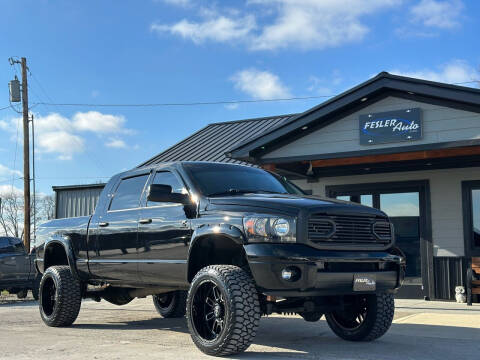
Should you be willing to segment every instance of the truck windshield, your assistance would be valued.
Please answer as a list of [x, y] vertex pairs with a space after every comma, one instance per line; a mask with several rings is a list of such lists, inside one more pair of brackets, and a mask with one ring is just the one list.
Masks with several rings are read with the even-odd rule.
[[304, 194], [301, 190], [289, 181], [282, 177], [257, 168], [226, 164], [188, 163], [183, 165], [202, 193], [206, 196], [225, 196], [246, 193], [269, 193], [292, 194]]

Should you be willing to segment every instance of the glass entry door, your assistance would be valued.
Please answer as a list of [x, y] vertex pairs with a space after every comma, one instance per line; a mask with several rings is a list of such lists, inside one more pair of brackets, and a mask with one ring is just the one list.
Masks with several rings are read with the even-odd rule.
[[399, 297], [419, 298], [424, 296], [428, 296], [428, 291], [425, 283], [427, 280], [422, 278], [422, 227], [425, 222], [425, 216], [421, 205], [422, 191], [425, 192], [420, 186], [409, 186], [409, 184], [393, 183], [390, 187], [388, 182], [380, 184], [364, 184], [345, 186], [335, 186], [327, 187], [327, 196], [343, 200], [355, 202], [382, 210], [387, 214], [394, 225], [396, 244], [405, 254], [407, 263], [406, 270], [406, 277], [404, 285], [413, 285], [411, 286], [404, 286], [399, 293]]
[[462, 183], [463, 196], [464, 218], [465, 246], [466, 254], [469, 257], [480, 257], [480, 180], [476, 181], [466, 181]]
[[386, 213], [394, 225], [396, 244], [405, 254], [407, 263], [406, 270], [406, 283], [422, 285], [421, 272], [420, 232], [419, 192], [409, 192], [407, 193], [398, 193], [380, 194], [380, 209]]

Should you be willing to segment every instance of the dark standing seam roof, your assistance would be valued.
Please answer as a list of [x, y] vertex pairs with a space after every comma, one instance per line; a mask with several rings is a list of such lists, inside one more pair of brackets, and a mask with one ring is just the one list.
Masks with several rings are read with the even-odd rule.
[[243, 120], [210, 124], [183, 140], [138, 166], [141, 167], [164, 162], [179, 161], [206, 161], [225, 162], [239, 164], [248, 164], [245, 162], [230, 158], [225, 155], [230, 149], [248, 140], [259, 137], [263, 132], [271, 130], [287, 122], [298, 114], [294, 114]]

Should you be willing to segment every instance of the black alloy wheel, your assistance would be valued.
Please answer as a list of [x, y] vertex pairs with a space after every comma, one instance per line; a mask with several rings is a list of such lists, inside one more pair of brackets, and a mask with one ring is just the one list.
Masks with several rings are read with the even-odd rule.
[[57, 290], [55, 282], [52, 277], [47, 277], [44, 282], [41, 290], [42, 306], [43, 313], [47, 316], [51, 316], [55, 308]]
[[233, 265], [212, 265], [201, 269], [192, 280], [187, 300], [187, 322], [193, 342], [203, 352], [209, 355], [224, 356], [242, 352], [246, 350], [256, 335], [259, 324], [261, 313], [257, 290], [252, 278], [245, 270]]
[[393, 295], [382, 293], [378, 294], [344, 296], [345, 308], [341, 311], [336, 311], [326, 314], [326, 319], [329, 326], [336, 335], [346, 340], [353, 341], [371, 341], [383, 336], [392, 324], [394, 313], [394, 302]]
[[204, 339], [210, 341], [216, 340], [221, 334], [223, 330], [225, 321], [226, 305], [224, 296], [218, 286], [213, 281], [205, 280], [198, 288], [193, 300], [192, 315], [192, 319], [196, 332]]

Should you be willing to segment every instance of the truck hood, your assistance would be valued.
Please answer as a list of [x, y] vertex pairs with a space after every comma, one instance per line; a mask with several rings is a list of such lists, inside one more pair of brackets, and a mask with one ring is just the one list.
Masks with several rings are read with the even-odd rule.
[[334, 214], [364, 214], [386, 216], [383, 212], [373, 208], [346, 201], [307, 195], [301, 196], [289, 194], [241, 194], [237, 195], [220, 197], [210, 197], [210, 204], [218, 206], [227, 205], [235, 205], [240, 206], [255, 207], [280, 211], [288, 210], [299, 211], [304, 210], [312, 212], [322, 212]]

